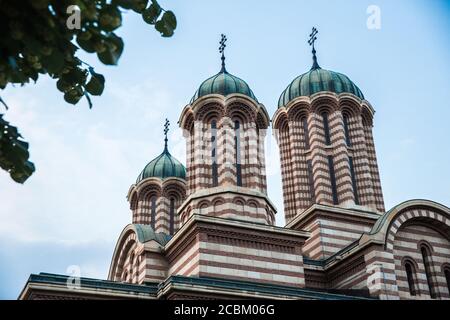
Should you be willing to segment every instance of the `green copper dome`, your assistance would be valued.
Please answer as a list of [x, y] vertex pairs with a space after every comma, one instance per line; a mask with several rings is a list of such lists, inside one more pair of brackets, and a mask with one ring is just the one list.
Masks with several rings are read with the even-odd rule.
[[192, 98], [191, 103], [203, 96], [210, 94], [219, 94], [225, 96], [231, 94], [238, 93], [246, 95], [257, 101], [257, 100], [253, 92], [245, 81], [231, 74], [223, 67], [221, 71], [215, 75], [209, 78], [202, 83]]
[[278, 102], [278, 108], [288, 104], [293, 99], [300, 96], [311, 96], [312, 94], [324, 91], [330, 91], [338, 94], [343, 93], [350, 93], [364, 100], [364, 96], [360, 89], [345, 75], [340, 73], [323, 69], [317, 66], [315, 66], [309, 71], [295, 78], [282, 93]]
[[186, 178], [186, 170], [183, 164], [182, 164], [175, 158], [171, 155], [166, 147], [163, 152], [163, 153], [147, 164], [139, 175], [137, 179], [136, 184], [143, 180], [150, 177], [156, 177], [162, 179], [172, 177], [184, 179]]

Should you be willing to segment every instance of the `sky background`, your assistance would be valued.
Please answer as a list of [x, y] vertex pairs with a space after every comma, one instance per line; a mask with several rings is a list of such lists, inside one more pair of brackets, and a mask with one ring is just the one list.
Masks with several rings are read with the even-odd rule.
[[[103, 96], [93, 98], [94, 108], [90, 111], [85, 100], [74, 106], [65, 103], [53, 80], [46, 77], [24, 87], [9, 87], [0, 94], [10, 108], [5, 114], [5, 119], [18, 127], [30, 145], [31, 159], [36, 164], [36, 173], [23, 185], [15, 184], [4, 171], [0, 171], [0, 298], [16, 300], [30, 273], [48, 272], [65, 274], [70, 265], [80, 266], [82, 276], [106, 278], [115, 243], [121, 231], [132, 219], [126, 198], [128, 189], [145, 165], [163, 150], [163, 120], [168, 117], [172, 124], [169, 139], [170, 151], [181, 161], [185, 161], [185, 145], [176, 123], [182, 109], [188, 102], [202, 81], [220, 70], [219, 42], [221, 32], [229, 37], [226, 52], [227, 70], [247, 81], [257, 97], [266, 107], [271, 116], [275, 112], [279, 96], [292, 79], [311, 68], [311, 50], [306, 41], [313, 25], [319, 30], [316, 46], [319, 64], [324, 68], [344, 73], [356, 83], [376, 110], [374, 133], [386, 209], [408, 199], [425, 198], [450, 206], [450, 152], [449, 148], [450, 90], [450, 2], [437, 0], [425, 1], [336, 0], [320, 1], [254, 1], [246, 0], [210, 1], [180, 1], [159, 0], [162, 6], [175, 12], [179, 23], [173, 38], [163, 38], [139, 16], [130, 11], [124, 14], [123, 26], [116, 32], [125, 39], [125, 50], [117, 67], [102, 66], [93, 55], [81, 55], [82, 59], [95, 66], [96, 71], [105, 74], [107, 81]], [[268, 195], [278, 208], [277, 225], [284, 225], [281, 180], [277, 147], [269, 131], [267, 145]], [[381, 30], [368, 30], [366, 23], [369, 16], [366, 11], [369, 5], [377, 5], [381, 11]]]

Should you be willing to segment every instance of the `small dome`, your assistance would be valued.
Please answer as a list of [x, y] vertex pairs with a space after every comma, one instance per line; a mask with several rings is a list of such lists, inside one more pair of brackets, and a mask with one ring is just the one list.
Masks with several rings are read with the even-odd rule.
[[166, 147], [163, 152], [163, 153], [147, 164], [139, 175], [136, 181], [138, 183], [143, 180], [150, 177], [156, 177], [161, 179], [172, 178], [172, 177], [177, 178], [186, 179], [186, 169], [183, 164], [171, 155]]
[[324, 91], [330, 91], [338, 94], [343, 93], [350, 93], [364, 100], [364, 96], [360, 89], [345, 75], [340, 73], [323, 69], [318, 66], [314, 66], [311, 70], [299, 76], [293, 80], [283, 92], [280, 97], [278, 103], [278, 108], [286, 105], [295, 98], [301, 96], [310, 96], [313, 94]]
[[219, 94], [225, 96], [236, 93], [243, 94], [248, 96], [257, 101], [257, 100], [253, 92], [245, 81], [231, 74], [226, 71], [225, 67], [222, 67], [222, 70], [220, 72], [204, 81], [200, 86], [192, 98], [190, 103], [192, 103], [199, 98], [206, 95], [211, 94]]

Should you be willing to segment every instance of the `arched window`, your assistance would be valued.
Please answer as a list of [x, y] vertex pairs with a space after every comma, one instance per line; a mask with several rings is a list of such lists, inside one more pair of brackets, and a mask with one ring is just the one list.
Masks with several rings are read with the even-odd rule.
[[213, 187], [218, 186], [218, 178], [217, 157], [217, 124], [215, 119], [211, 123], [211, 141], [212, 147], [211, 151], [212, 169], [212, 183]]
[[432, 274], [431, 269], [432, 271], [432, 264], [430, 251], [428, 247], [424, 245], [422, 245], [420, 249], [421, 249], [422, 256], [425, 269], [426, 276], [429, 289], [431, 298], [433, 299], [436, 298], [436, 289], [433, 282]]
[[129, 271], [130, 278], [130, 282], [133, 282], [134, 278], [134, 258], [135, 256], [133, 252], [130, 257], [129, 263], [130, 265], [130, 273]]
[[240, 125], [239, 121], [235, 121], [234, 127], [235, 133], [235, 138], [234, 136], [235, 144], [235, 159], [237, 186], [242, 186], [242, 180], [241, 163], [240, 142]]
[[406, 261], [404, 267], [405, 265], [406, 276], [407, 274], [407, 280], [409, 288], [410, 295], [412, 296], [416, 296], [415, 280], [415, 271], [414, 266], [410, 263], [412, 262]]
[[444, 272], [446, 280], [448, 291], [450, 295], [450, 267], [446, 267], [444, 270]]
[[314, 180], [312, 166], [312, 160], [308, 160], [307, 163], [308, 172], [308, 176], [309, 188], [311, 204], [315, 202], [315, 195], [314, 184]]
[[151, 226], [154, 231], [155, 229], [156, 221], [155, 223], [156, 217], [156, 196], [152, 196], [151, 199]]
[[174, 234], [175, 212], [175, 199], [173, 198], [170, 199], [169, 217], [170, 221], [169, 222], [169, 231], [170, 235], [172, 235]]
[[308, 126], [307, 119], [305, 116], [302, 121], [303, 128], [304, 134], [305, 149], [308, 150], [310, 148], [309, 139], [309, 131]]
[[345, 136], [347, 146], [351, 147], [351, 142], [349, 132], [349, 121], [348, 116], [349, 115], [345, 114], [343, 116], [343, 121]]
[[328, 163], [330, 178], [332, 192], [333, 202], [336, 206], [338, 203], [338, 201], [337, 188], [335, 175], [334, 166], [333, 156], [328, 156]]
[[349, 159], [349, 167], [351, 176], [352, 184], [353, 191], [355, 200], [355, 204], [358, 205], [360, 204], [359, 199], [358, 191], [357, 187], [355, 171], [354, 170], [353, 157], [350, 156]]
[[330, 133], [329, 125], [328, 114], [325, 112], [323, 112], [322, 115], [324, 129], [325, 139], [326, 145], [330, 145], [331, 144]]

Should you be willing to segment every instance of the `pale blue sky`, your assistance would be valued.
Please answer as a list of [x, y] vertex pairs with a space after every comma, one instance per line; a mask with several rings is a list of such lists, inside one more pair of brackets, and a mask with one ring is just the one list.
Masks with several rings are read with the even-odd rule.
[[[125, 14], [124, 25], [118, 32], [125, 40], [125, 49], [118, 67], [104, 67], [91, 55], [82, 57], [108, 78], [103, 96], [94, 99], [94, 108], [89, 110], [85, 101], [73, 106], [66, 104], [51, 79], [43, 78], [35, 85], [5, 89], [0, 95], [10, 106], [4, 117], [19, 127], [23, 136], [30, 142], [31, 158], [38, 170], [23, 186], [13, 182], [0, 170], [0, 298], [16, 299], [30, 273], [46, 272], [65, 273], [68, 266], [79, 265], [83, 276], [106, 278], [114, 245], [120, 232], [131, 219], [125, 196], [129, 187], [147, 162], [159, 154], [163, 148], [162, 125], [166, 116], [171, 120], [170, 147], [173, 154], [184, 161], [184, 143], [179, 130], [174, 130], [180, 113], [202, 81], [217, 72], [220, 66], [218, 43], [221, 33], [226, 33], [229, 40], [226, 51], [228, 71], [247, 81], [257, 97], [273, 116], [279, 95], [293, 78], [309, 69], [311, 65], [310, 48], [306, 42], [312, 26], [319, 28], [317, 47], [319, 63], [322, 67], [346, 74], [357, 84], [376, 110], [374, 134], [386, 206], [390, 208], [402, 201], [414, 198], [427, 198], [450, 206], [449, 136], [450, 102], [450, 6], [447, 1], [401, 1], [360, 0], [298, 1], [176, 1], [160, 0], [162, 5], [173, 10], [178, 17], [178, 28], [173, 38], [163, 39], [138, 16], [131, 13]], [[284, 223], [280, 174], [277, 150], [272, 141], [268, 143], [268, 175], [269, 195], [278, 209], [277, 225]], [[371, 3], [381, 8], [381, 30], [368, 30], [366, 9]]]

